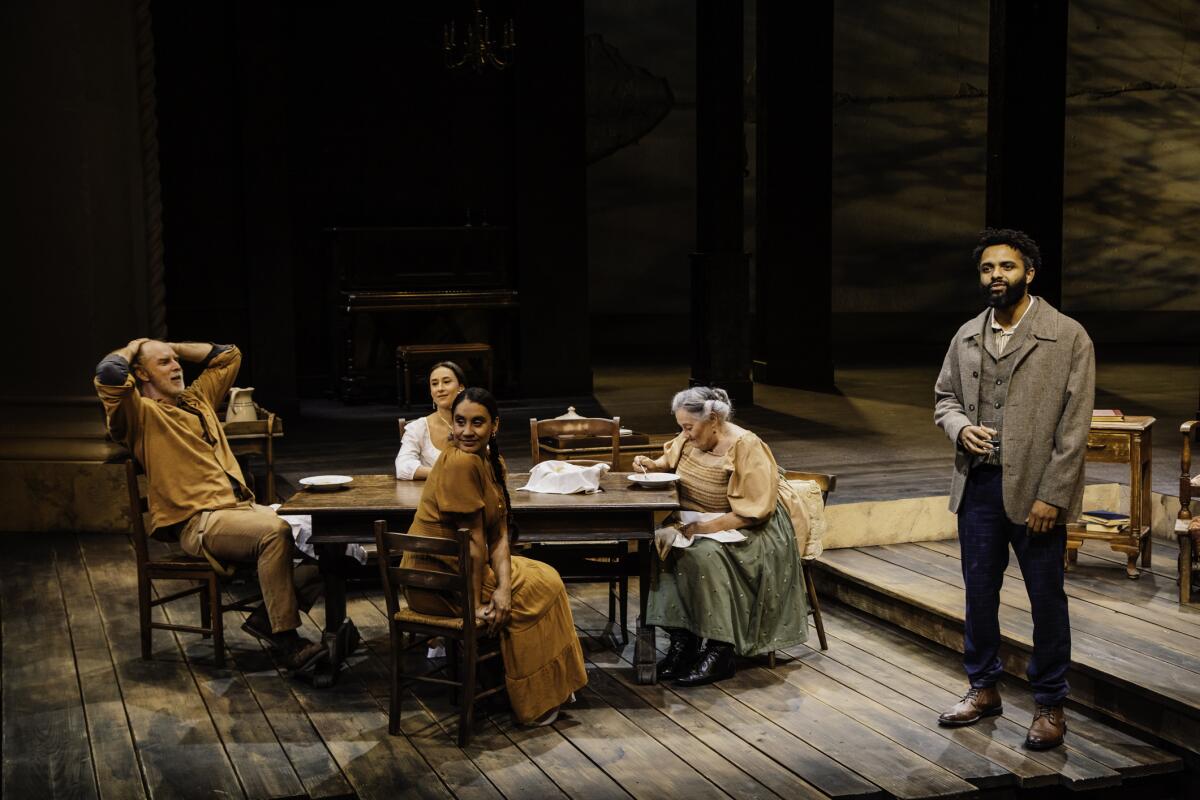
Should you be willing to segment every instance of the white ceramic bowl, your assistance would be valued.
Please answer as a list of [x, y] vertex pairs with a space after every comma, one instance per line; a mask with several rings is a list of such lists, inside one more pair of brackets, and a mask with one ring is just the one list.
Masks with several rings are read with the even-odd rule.
[[648, 488], [661, 487], [667, 486], [679, 480], [681, 476], [671, 473], [630, 473], [627, 478], [635, 484]]
[[354, 480], [351, 476], [339, 475], [319, 475], [302, 478], [298, 481], [302, 486], [311, 491], [331, 491], [346, 487]]

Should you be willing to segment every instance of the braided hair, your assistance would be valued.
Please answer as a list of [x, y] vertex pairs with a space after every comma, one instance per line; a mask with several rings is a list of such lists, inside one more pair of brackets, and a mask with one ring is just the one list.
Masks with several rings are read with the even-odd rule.
[[[505, 500], [507, 518], [506, 518], [510, 539], [516, 538], [517, 526], [513, 516], [511, 500], [506, 481], [507, 472], [505, 464], [500, 452], [500, 448], [494, 432], [487, 446], [489, 460], [495, 479], [500, 486]], [[493, 421], [499, 421], [500, 417], [497, 402], [493, 394], [486, 389], [479, 387], [467, 387], [456, 396], [451, 406], [452, 415], [462, 402], [467, 401], [478, 403], [484, 407]]]

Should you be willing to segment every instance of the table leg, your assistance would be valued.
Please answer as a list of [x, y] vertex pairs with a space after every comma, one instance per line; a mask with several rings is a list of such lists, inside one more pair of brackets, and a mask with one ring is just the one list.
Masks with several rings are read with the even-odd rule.
[[1192, 554], [1193, 542], [1190, 535], [1186, 532], [1178, 536], [1179, 546], [1179, 600], [1181, 604], [1191, 603]]
[[346, 580], [344, 570], [345, 544], [316, 544], [319, 570], [324, 582], [325, 626], [321, 640], [328, 652], [328, 660], [317, 665], [313, 674], [313, 685], [319, 688], [325, 688], [333, 684], [347, 653], [347, 635], [350, 627], [346, 618]]
[[655, 627], [645, 623], [647, 612], [651, 578], [651, 561], [654, 553], [653, 540], [637, 542], [639, 563], [639, 616], [637, 622], [635, 654], [636, 683], [641, 684], [652, 684], [656, 682]]
[[1135, 550], [1127, 555], [1126, 575], [1128, 579], [1135, 580], [1140, 579], [1140, 572], [1137, 565], [1139, 551]]

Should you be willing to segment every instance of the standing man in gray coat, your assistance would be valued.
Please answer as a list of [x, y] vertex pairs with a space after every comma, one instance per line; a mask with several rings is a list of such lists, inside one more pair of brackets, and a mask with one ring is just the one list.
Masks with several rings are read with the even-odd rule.
[[1019, 230], [989, 229], [982, 232], [972, 258], [988, 308], [960, 328], [951, 342], [935, 386], [935, 421], [957, 447], [949, 508], [957, 514], [966, 596], [964, 665], [971, 687], [961, 701], [938, 718], [943, 726], [963, 726], [1002, 712], [1002, 701], [995, 684], [1001, 675], [999, 611], [1000, 591], [1011, 545], [1016, 554], [1030, 601], [1034, 630], [1034, 650], [1026, 672], [1038, 706], [1025, 743], [1032, 750], [1060, 746], [1066, 729], [1062, 704], [1069, 691], [1066, 676], [1070, 660], [1070, 628], [1064, 583], [1065, 523], [1079, 517], [1082, 502], [1086, 445], [1094, 399], [1094, 352], [1089, 336], [1078, 323], [1027, 291], [1042, 263], [1036, 242]]

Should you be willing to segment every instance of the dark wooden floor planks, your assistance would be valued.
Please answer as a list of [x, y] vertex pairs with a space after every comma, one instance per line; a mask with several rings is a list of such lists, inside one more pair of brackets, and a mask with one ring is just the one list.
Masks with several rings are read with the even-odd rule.
[[[633, 682], [633, 644], [614, 651], [584, 637], [590, 684], [551, 728], [516, 727], [508, 712], [479, 713], [471, 745], [456, 747], [456, 710], [437, 686], [406, 691], [400, 737], [387, 735], [388, 649], [386, 618], [378, 591], [352, 590], [347, 608], [366, 638], [336, 687], [322, 691], [287, 676], [262, 644], [238, 629], [244, 613], [226, 615], [229, 669], [212, 667], [212, 643], [195, 635], [155, 632], [155, 661], [140, 661], [132, 548], [123, 537], [52, 535], [3, 542], [0, 600], [3, 636], [4, 789], [7, 796], [99, 797], [257, 797], [607, 798], [675, 796], [757, 798], [953, 797], [1063, 783], [1079, 791], [1180, 769], [1179, 758], [1071, 709], [1068, 747], [1039, 754], [1020, 747], [1033, 706], [1016, 681], [1005, 681], [1006, 714], [966, 729], [939, 729], [935, 718], [965, 684], [956, 655], [833, 603], [825, 610], [832, 650], [793, 647], [774, 669], [747, 661], [734, 679], [690, 690]], [[1106, 624], [1105, 630], [1080, 634], [1119, 648], [1141, 647], [1171, 669], [1183, 669], [1195, 652], [1167, 653], [1176, 643], [1196, 640], [1188, 613], [1173, 615], [1171, 626], [1151, 630], [1147, 616], [1169, 610], [1169, 592], [1147, 580], [1126, 598], [1104, 594], [1105, 559], [1084, 555], [1089, 582], [1073, 588], [1072, 609], [1083, 626]], [[956, 593], [953, 543], [926, 543], [864, 554], [884, 571], [905, 568], [928, 602], [948, 606]], [[606, 586], [574, 585], [568, 588], [578, 627], [596, 633], [606, 624]], [[178, 622], [195, 622], [198, 603], [188, 599], [158, 612]], [[1013, 580], [1003, 599], [1012, 618], [1027, 617], [1020, 586]], [[301, 628], [311, 638], [323, 622], [319, 605]]]
[[353, 791], [332, 755], [295, 696], [295, 692], [303, 690], [303, 685], [289, 679], [258, 640], [241, 630], [240, 625], [246, 614], [231, 613], [226, 615], [226, 639], [232, 666], [242, 674], [308, 796], [312, 798], [337, 798], [349, 796]]
[[[945, 728], [938, 725], [936, 719], [946, 704], [956, 701], [957, 696], [919, 676], [909, 673], [870, 653], [858, 649], [831, 633], [835, 645], [827, 652], [804, 645], [790, 650], [804, 665], [864, 694], [907, 718], [1001, 766], [1015, 777], [1021, 787], [1030, 788], [1057, 784], [1059, 780], [1055, 769], [1032, 758], [1013, 740], [1009, 745], [978, 727]], [[831, 619], [839, 620], [836, 606], [831, 606], [829, 614]], [[1019, 736], [1021, 730], [1011, 731]], [[850, 624], [860, 624], [856, 619]]]
[[3, 602], [3, 749], [3, 793], [7, 797], [97, 798], [98, 792], [84, 709], [69, 629], [53, 553], [46, 538], [30, 538], [7, 550], [6, 558], [0, 559], [0, 584]]
[[79, 545], [93, 588], [112, 655], [148, 791], [152, 799], [206, 797], [223, 793], [234, 798], [245, 794], [188, 667], [172, 634], [156, 631], [152, 661], [141, 661], [134, 556], [128, 540], [120, 536], [79, 536]]
[[[213, 640], [193, 634], [163, 632], [155, 635], [176, 636], [184, 650], [192, 677], [248, 798], [294, 797], [305, 793], [303, 785], [243, 673], [230, 663], [223, 669], [214, 668]], [[168, 620], [174, 624], [199, 625], [199, 602], [194, 596], [160, 606]], [[161, 594], [187, 588], [191, 582], [164, 581], [156, 584], [155, 591]]]
[[[1126, 679], [1161, 686], [1190, 673], [1184, 665], [1195, 657], [1187, 651], [1193, 638], [1177, 632], [1162, 632], [1140, 617], [1122, 613], [1120, 599], [1101, 606], [1081, 598], [1077, 590], [1072, 596], [1072, 629], [1075, 658], [1090, 658], [1094, 662], [1126, 669]], [[907, 593], [914, 603], [952, 613], [956, 602], [961, 619], [961, 569], [953, 542], [862, 548], [856, 552], [841, 552], [831, 555], [839, 569], [850, 570], [861, 579], [895, 594], [902, 603]], [[1073, 734], [1068, 736], [1068, 751], [1129, 776], [1157, 774], [1178, 769], [1178, 758], [1112, 728], [1068, 710], [1068, 720]], [[1026, 641], [1032, 636], [1032, 623], [1028, 617], [1028, 601], [1017, 572], [1002, 591], [1002, 624], [1007, 635]], [[914, 670], [965, 686], [957, 656], [944, 655], [941, 661], [922, 661]], [[898, 663], [904, 655], [928, 651], [928, 646], [883, 635], [892, 662]], [[1032, 716], [1033, 706], [1027, 690], [1008, 692], [1008, 711]], [[1122, 578], [1107, 585], [1111, 594], [1119, 596], [1129, 582]], [[1191, 687], [1177, 686], [1185, 701]], [[1181, 649], [1171, 653], [1172, 645]]]
[[[941, 658], [935, 658], [928, 648], [881, 628], [860, 626], [856, 627], [839, 628], [835, 635], [862, 649], [888, 653], [887, 660], [942, 687], [953, 687], [953, 691], [945, 688], [941, 693], [941, 703], [936, 706], [943, 710], [955, 702], [967, 685], [956, 659], [948, 653]], [[1062, 782], [1075, 789], [1115, 785], [1120, 782], [1119, 772], [1087, 756], [1077, 748], [1082, 737], [1072, 735], [1064, 747], [1036, 753], [1027, 750], [1028, 757], [1050, 766], [1059, 774]], [[1007, 702], [1003, 717], [987, 719], [973, 727], [987, 732], [1014, 749], [1022, 747], [1031, 716], [1017, 710], [1018, 702]], [[1013, 701], [1017, 692], [1007, 692], [1006, 701]]]
[[[406, 691], [401, 708], [401, 730], [456, 796], [462, 798], [498, 798], [503, 796], [490, 774], [479, 768], [469, 750], [456, 747], [457, 722], [444, 691], [439, 690], [428, 699], [423, 699], [411, 691]], [[347, 611], [366, 641], [355, 662], [355, 669], [365, 685], [382, 709], [386, 710], [389, 696], [389, 644], [386, 614], [358, 592], [348, 596]], [[518, 786], [525, 789], [548, 788], [532, 781]], [[476, 728], [490, 729], [485, 718]], [[511, 777], [511, 772], [502, 770], [497, 777]], [[531, 771], [544, 779], [534, 767]]]
[[[1200, 712], [1200, 687], [1195, 680], [1195, 673], [1187, 669], [1112, 643], [1073, 625], [1073, 661], [1164, 705], [1191, 713]], [[963, 610], [963, 593], [961, 588], [893, 563], [884, 555], [872, 555], [869, 548], [832, 551], [823, 556], [823, 563], [854, 578], [857, 583], [885, 593], [901, 605], [906, 603], [932, 612], [942, 618], [961, 625]], [[1005, 637], [1025, 649], [1032, 647], [1032, 623], [1027, 611], [1003, 602], [1000, 608], [1001, 625]]]
[[88, 574], [82, 562], [78, 545], [74, 537], [53, 537], [51, 543], [70, 628], [81, 693], [84, 701], [88, 731], [101, 797], [144, 798], [145, 793], [141, 770], [112, 655]]
[[[855, 798], [880, 797], [884, 794], [879, 787], [759, 713], [728, 693], [719, 685], [673, 691], [674, 696], [689, 705], [720, 729], [731, 733], [803, 780], [805, 784], [830, 797]], [[572, 605], [577, 624], [593, 631], [603, 627], [604, 617], [598, 609], [603, 602], [595, 586], [571, 585], [568, 590], [573, 600]], [[635, 588], [630, 586], [630, 604], [636, 604]]]

